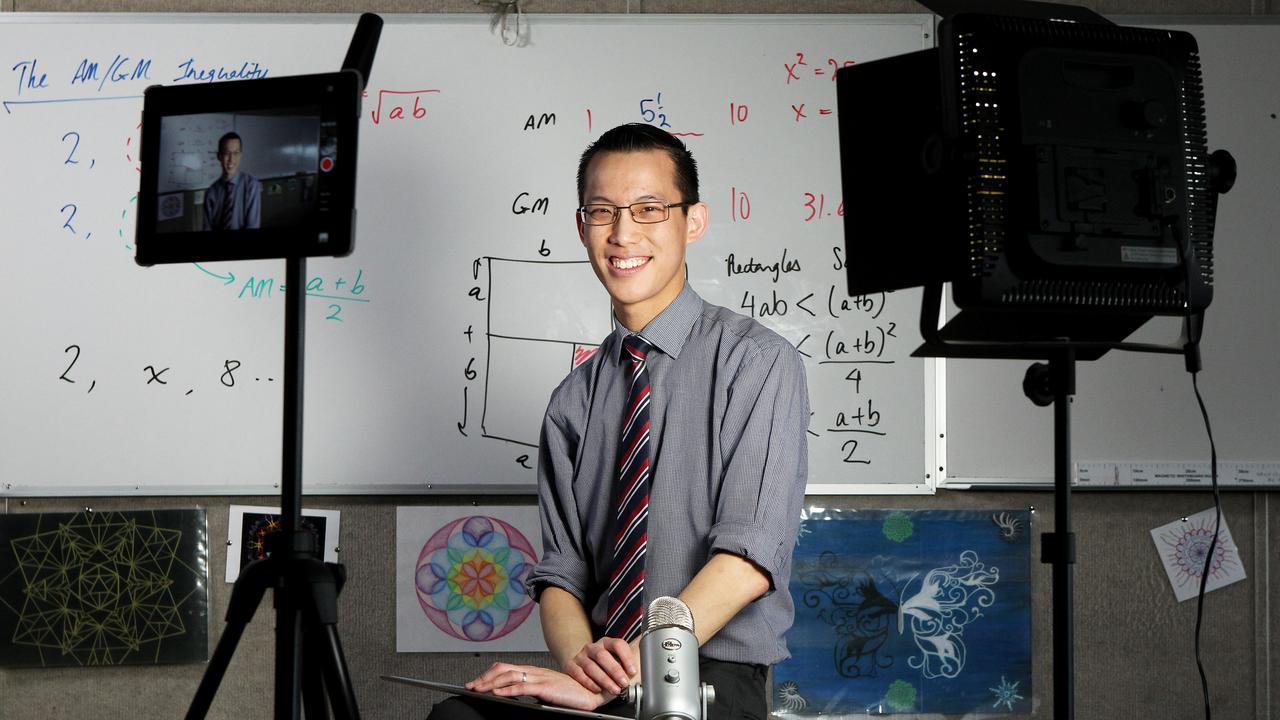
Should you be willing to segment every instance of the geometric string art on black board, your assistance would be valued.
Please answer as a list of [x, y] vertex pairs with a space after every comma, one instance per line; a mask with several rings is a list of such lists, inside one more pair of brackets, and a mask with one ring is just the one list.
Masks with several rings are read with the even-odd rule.
[[75, 666], [204, 662], [208, 651], [207, 548], [206, 513], [202, 509], [180, 510], [22, 514], [0, 516], [0, 666]]

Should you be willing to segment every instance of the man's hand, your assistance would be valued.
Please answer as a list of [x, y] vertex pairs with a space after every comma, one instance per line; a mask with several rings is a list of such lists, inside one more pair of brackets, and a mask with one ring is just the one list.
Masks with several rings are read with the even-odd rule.
[[520, 665], [498, 662], [476, 678], [464, 685], [467, 689], [503, 697], [532, 696], [544, 702], [568, 708], [591, 711], [613, 698], [589, 690], [569, 675], [537, 666]]
[[638, 674], [637, 653], [629, 643], [619, 638], [605, 637], [584, 646], [564, 664], [563, 669], [573, 679], [589, 691], [617, 696], [631, 684], [631, 678]]

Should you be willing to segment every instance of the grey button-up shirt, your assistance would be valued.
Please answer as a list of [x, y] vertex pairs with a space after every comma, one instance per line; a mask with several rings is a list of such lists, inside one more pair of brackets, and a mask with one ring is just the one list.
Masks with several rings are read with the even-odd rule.
[[[677, 596], [715, 552], [728, 552], [750, 559], [769, 576], [773, 590], [741, 611], [700, 650], [705, 658], [771, 665], [789, 657], [783, 635], [793, 622], [794, 608], [787, 588], [806, 482], [809, 405], [803, 364], [798, 352], [785, 339], [751, 319], [705, 302], [687, 284], [679, 296], [640, 333], [657, 348], [647, 356], [651, 385], [651, 475], [644, 603], [663, 595]], [[558, 586], [580, 599], [589, 614], [596, 638], [603, 633], [613, 549], [608, 541], [616, 459], [628, 371], [621, 357], [622, 340], [629, 332], [618, 325], [595, 356], [575, 369], [554, 392], [544, 419], [539, 456], [539, 493], [544, 555], [528, 579], [535, 598], [546, 585]]]
[[[257, 229], [261, 227], [261, 183], [253, 176], [239, 171], [231, 181], [231, 188], [228, 192], [227, 181], [220, 177], [206, 191], [204, 201], [204, 211], [203, 230], [224, 230]], [[227, 227], [216, 227], [224, 205], [228, 202], [232, 203], [232, 209], [230, 223]]]

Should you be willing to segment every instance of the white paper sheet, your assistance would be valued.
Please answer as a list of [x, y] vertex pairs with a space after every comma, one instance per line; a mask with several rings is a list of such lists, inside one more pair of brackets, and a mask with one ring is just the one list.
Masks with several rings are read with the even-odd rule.
[[[1205, 562], [1214, 533], [1215, 511], [1211, 508], [1156, 528], [1150, 531], [1178, 602], [1196, 597], [1205, 568]], [[1225, 512], [1221, 518], [1221, 527], [1209, 569], [1206, 592], [1243, 580], [1246, 576], [1238, 551], [1229, 531]]]

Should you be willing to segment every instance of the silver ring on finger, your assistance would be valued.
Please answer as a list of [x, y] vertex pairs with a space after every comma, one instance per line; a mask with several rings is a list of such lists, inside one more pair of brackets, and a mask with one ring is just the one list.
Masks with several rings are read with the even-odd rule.
[[523, 671], [522, 671], [521, 675], [522, 679], [521, 682], [523, 683], [527, 683], [528, 678], [527, 676], [527, 672]]

